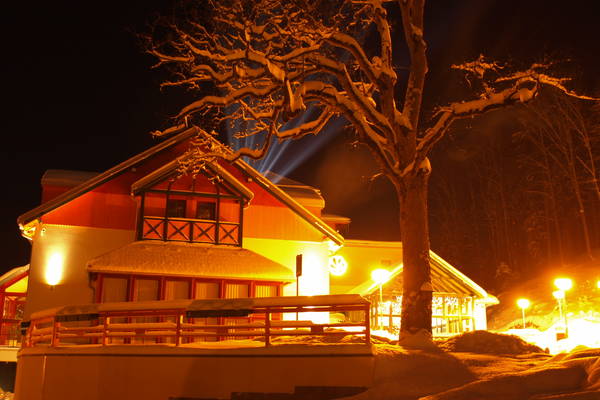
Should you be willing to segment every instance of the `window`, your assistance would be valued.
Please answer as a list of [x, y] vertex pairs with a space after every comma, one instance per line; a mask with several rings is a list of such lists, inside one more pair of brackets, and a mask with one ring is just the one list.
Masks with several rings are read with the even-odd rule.
[[216, 220], [216, 204], [211, 202], [198, 201], [196, 211], [196, 218], [206, 220]]
[[128, 300], [128, 278], [112, 277], [103, 277], [102, 292], [102, 302], [122, 302]]
[[186, 214], [186, 200], [174, 199], [168, 199], [167, 204], [166, 217], [177, 218], [185, 218]]
[[213, 282], [196, 282], [196, 291], [194, 297], [196, 299], [210, 299], [219, 298], [219, 283]]
[[165, 284], [165, 288], [164, 299], [166, 300], [189, 299], [189, 294], [190, 282], [186, 280], [167, 280]]
[[139, 279], [135, 279], [135, 284], [134, 301], [144, 301], [159, 300], [159, 283], [158, 279], [141, 279], [137, 278]]
[[225, 289], [225, 298], [249, 298], [249, 284], [227, 283]]

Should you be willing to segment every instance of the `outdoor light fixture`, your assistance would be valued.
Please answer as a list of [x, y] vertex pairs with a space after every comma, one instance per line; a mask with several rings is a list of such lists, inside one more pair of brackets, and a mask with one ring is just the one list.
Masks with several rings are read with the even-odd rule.
[[44, 278], [47, 284], [52, 287], [56, 286], [60, 282], [62, 278], [63, 272], [63, 265], [64, 261], [63, 257], [61, 253], [56, 252], [50, 256], [46, 265]]
[[553, 295], [557, 300], [559, 308], [559, 315], [564, 325], [564, 334], [557, 334], [557, 338], [566, 338], [568, 335], [567, 305], [566, 300], [566, 294], [565, 292], [572, 288], [573, 284], [571, 279], [567, 278], [558, 278], [554, 280], [554, 284], [559, 290], [553, 292]]
[[531, 303], [530, 302], [528, 299], [524, 298], [521, 298], [517, 300], [517, 304], [520, 309], [521, 307], [522, 315], [522, 324], [524, 330], [525, 328], [525, 309], [529, 307]]
[[600, 280], [598, 280], [597, 283], [597, 288], [600, 289]]
[[379, 303], [377, 309], [377, 325], [379, 325], [379, 310], [383, 302], [382, 290], [382, 286], [391, 278], [391, 272], [386, 269], [376, 269], [371, 272], [371, 278], [379, 287]]
[[567, 291], [571, 289], [572, 287], [572, 280], [568, 278], [559, 278], [555, 279], [554, 284], [557, 288], [563, 291]]
[[343, 256], [339, 255], [329, 256], [329, 270], [332, 275], [337, 276], [341, 276], [345, 274], [347, 270], [348, 265], [346, 261]]

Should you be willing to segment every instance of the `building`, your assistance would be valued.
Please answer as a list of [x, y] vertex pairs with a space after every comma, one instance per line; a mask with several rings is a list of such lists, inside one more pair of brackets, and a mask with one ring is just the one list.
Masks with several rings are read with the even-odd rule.
[[[317, 189], [273, 174], [263, 176], [242, 160], [231, 162], [211, 160], [196, 176], [180, 174], [179, 169], [182, 156], [198, 132], [193, 128], [189, 128], [101, 174], [54, 170], [47, 171], [42, 180], [42, 205], [17, 218], [23, 235], [32, 241], [31, 269], [25, 318], [37, 311], [68, 304], [185, 299], [261, 297], [355, 293], [370, 297], [380, 315], [386, 314], [390, 331], [399, 323], [400, 269], [402, 251], [400, 242], [345, 241], [342, 235], [351, 220], [347, 218], [323, 213], [325, 201]], [[435, 301], [442, 298], [443, 311], [433, 322], [447, 321], [435, 333], [445, 334], [474, 329], [485, 329], [485, 305], [493, 301], [484, 290], [432, 252]], [[394, 269], [393, 280], [385, 284], [385, 295], [378, 297], [369, 273], [375, 268]], [[457, 299], [463, 312], [458, 323], [449, 318], [451, 299]], [[296, 257], [302, 253], [302, 272], [296, 288]], [[377, 326], [385, 326], [380, 318], [375, 321]], [[383, 296], [388, 312], [383, 314]]]

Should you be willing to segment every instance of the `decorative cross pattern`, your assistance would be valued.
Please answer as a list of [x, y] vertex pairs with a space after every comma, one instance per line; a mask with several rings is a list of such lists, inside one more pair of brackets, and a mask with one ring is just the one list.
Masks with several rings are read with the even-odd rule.
[[220, 224], [219, 235], [219, 242], [227, 244], [238, 244], [237, 234], [238, 232], [238, 225], [228, 224]]
[[163, 239], [163, 232], [164, 220], [160, 219], [154, 219], [144, 218], [144, 225], [143, 238], [148, 239]]

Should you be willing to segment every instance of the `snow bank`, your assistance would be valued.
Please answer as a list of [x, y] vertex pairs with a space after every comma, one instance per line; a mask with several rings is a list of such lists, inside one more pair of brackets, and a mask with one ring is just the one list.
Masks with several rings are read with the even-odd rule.
[[512, 354], [539, 353], [544, 351], [537, 346], [526, 342], [518, 336], [492, 333], [487, 331], [473, 331], [454, 336], [437, 343], [440, 348], [446, 351], [455, 352], [470, 352], [488, 354]]

